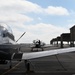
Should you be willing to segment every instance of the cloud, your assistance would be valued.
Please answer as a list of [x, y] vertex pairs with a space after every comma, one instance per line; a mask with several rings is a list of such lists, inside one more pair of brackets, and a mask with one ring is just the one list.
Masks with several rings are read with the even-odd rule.
[[[0, 22], [22, 22], [23, 23], [23, 22], [30, 22], [30, 21], [33, 21], [33, 18], [29, 17], [23, 14], [23, 12], [26, 12], [24, 10], [25, 9], [25, 5], [27, 5], [27, 4], [25, 4], [25, 1], [24, 0], [2, 0], [0, 1]], [[25, 5], [24, 5], [25, 4]], [[27, 8], [27, 7], [26, 8]]]
[[[62, 7], [60, 7], [48, 6], [47, 8], [43, 8], [43, 7], [35, 3], [29, 2], [31, 1], [23, 0], [0, 0], [0, 22], [2, 22], [6, 23], [11, 27], [16, 38], [16, 40], [18, 39], [21, 34], [25, 31], [27, 32], [25, 35], [19, 42], [25, 42], [23, 43], [27, 42], [31, 42], [35, 39], [37, 39], [37, 38], [42, 40], [47, 43], [49, 43], [50, 39], [61, 34], [63, 32], [67, 32], [65, 28], [60, 27], [56, 27], [55, 25], [50, 24], [40, 23], [32, 25], [31, 22], [32, 21], [34, 21], [34, 18], [32, 18], [29, 16], [26, 15], [30, 14], [28, 15], [33, 14], [33, 16], [35, 12], [35, 14], [39, 14], [38, 20], [41, 20], [40, 16], [41, 14], [43, 15], [47, 14], [48, 15], [69, 15], [69, 13], [67, 9]], [[29, 22], [30, 23], [29, 25], [25, 25], [25, 22]]]
[[[33, 13], [31, 14], [35, 13], [36, 14], [40, 14], [38, 13], [45, 15], [43, 14], [54, 15], [69, 15], [69, 13], [67, 9], [62, 7], [60, 7], [48, 6], [47, 8], [43, 8], [39, 5], [26, 0], [0, 0], [0, 22], [22, 22], [20, 23], [30, 22], [34, 20], [34, 19], [26, 15], [27, 14]], [[39, 20], [41, 20], [40, 15], [38, 19]]]
[[1, 15], [0, 13], [0, 22], [19, 22], [23, 23], [24, 22], [28, 22], [33, 21], [33, 19], [25, 15], [20, 14], [16, 13], [11, 13], [10, 15], [9, 11], [7, 14], [2, 13]]
[[45, 11], [49, 16], [49, 14], [52, 15], [69, 15], [69, 13], [67, 9], [62, 7], [60, 7], [48, 6], [49, 7], [45, 9]]
[[75, 24], [75, 23], [69, 23], [67, 26], [67, 27], [70, 31], [70, 27], [71, 29]]
[[[38, 39], [39, 39], [45, 42], [45, 43], [49, 43], [52, 38], [54, 37], [54, 38], [60, 35], [60, 34], [69, 32], [70, 31], [65, 28], [59, 27], [58, 27], [54, 25], [50, 24], [38, 23], [40, 24], [30, 25], [28, 26], [27, 24], [24, 28], [25, 31], [26, 29], [26, 33], [23, 37], [19, 42], [28, 43], [32, 42], [30, 43], [32, 43], [33, 40]], [[15, 34], [15, 37], [19, 37], [23, 32], [21, 30], [21, 33], [17, 28], [16, 30], [13, 31], [17, 31], [13, 33]], [[19, 35], [19, 31], [20, 33]]]
[[23, 13], [34, 12], [34, 13], [41, 12], [42, 11], [40, 6], [31, 2], [30, 2], [26, 0], [6, 0], [8, 1], [4, 0], [1, 0], [0, 3], [0, 9], [7, 11], [7, 10], [10, 11], [15, 12], [15, 11], [20, 13], [23, 12], [21, 13], [25, 12]]
[[32, 13], [30, 12], [37, 13], [41, 13], [51, 15], [69, 15], [69, 11], [65, 8], [60, 6], [61, 7], [48, 6], [47, 8], [43, 8], [39, 5], [35, 3], [29, 2], [31, 1], [23, 0], [1, 0], [0, 3], [0, 9], [2, 13], [5, 12], [6, 13], [11, 12], [9, 13], [13, 12], [14, 15], [14, 12], [19, 13]]
[[39, 18], [37, 19], [41, 21], [43, 19], [41, 17], [37, 17]]

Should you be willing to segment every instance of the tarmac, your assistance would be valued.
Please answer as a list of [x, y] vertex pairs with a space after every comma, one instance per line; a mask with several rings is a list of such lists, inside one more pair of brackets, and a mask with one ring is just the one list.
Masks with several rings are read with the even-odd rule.
[[[24, 61], [12, 61], [12, 67], [13, 68], [9, 69], [9, 63], [5, 65], [0, 65], [0, 75], [75, 75], [75, 52], [70, 52], [72, 53], [66, 53], [55, 55], [45, 57], [29, 60], [28, 61], [30, 64], [30, 71], [28, 72], [26, 71], [26, 67]], [[27, 47], [22, 47], [21, 51], [24, 52], [31, 52], [31, 48]], [[60, 47], [51, 46], [47, 48], [44, 48], [44, 50], [56, 49]], [[41, 51], [41, 49], [38, 49], [38, 51]], [[35, 48], [34, 52], [37, 51]]]

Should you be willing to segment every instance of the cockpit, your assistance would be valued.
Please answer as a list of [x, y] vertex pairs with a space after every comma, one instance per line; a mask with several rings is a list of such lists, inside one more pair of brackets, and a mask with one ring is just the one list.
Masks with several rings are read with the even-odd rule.
[[7, 25], [2, 23], [1, 25], [0, 23], [0, 37], [1, 35], [4, 39], [4, 37], [8, 37], [13, 40], [14, 40], [14, 38], [11, 28]]

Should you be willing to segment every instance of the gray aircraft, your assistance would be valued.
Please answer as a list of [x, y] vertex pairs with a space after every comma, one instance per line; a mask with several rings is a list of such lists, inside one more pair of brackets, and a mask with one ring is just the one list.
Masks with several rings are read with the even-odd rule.
[[[22, 34], [20, 38], [16, 41], [15, 42], [15, 38], [10, 27], [8, 25], [4, 24], [0, 24], [0, 64], [6, 64], [8, 61], [8, 59], [11, 63], [11, 60], [15, 54], [16, 52], [16, 54], [20, 52], [19, 50], [20, 46], [20, 44], [17, 44], [18, 40], [25, 34], [25, 32]], [[11, 66], [10, 65], [10, 67], [11, 67]]]

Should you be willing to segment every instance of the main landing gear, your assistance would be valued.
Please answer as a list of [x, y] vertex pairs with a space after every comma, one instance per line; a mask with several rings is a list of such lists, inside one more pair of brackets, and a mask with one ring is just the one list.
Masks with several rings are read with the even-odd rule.
[[34, 73], [34, 71], [32, 70], [30, 70], [30, 64], [27, 59], [26, 61], [25, 59], [24, 64], [25, 62], [26, 73]]

